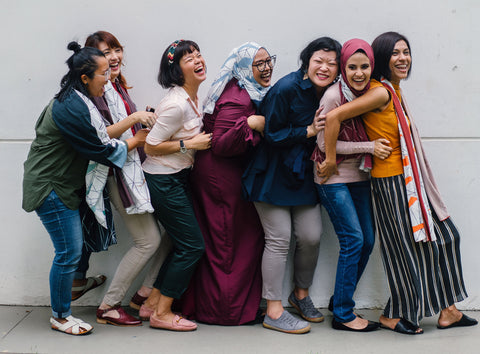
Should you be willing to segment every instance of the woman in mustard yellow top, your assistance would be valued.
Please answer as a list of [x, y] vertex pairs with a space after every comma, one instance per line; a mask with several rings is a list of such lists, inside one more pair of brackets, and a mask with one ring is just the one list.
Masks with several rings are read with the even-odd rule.
[[390, 156], [384, 159], [374, 157], [372, 175], [372, 192], [376, 224], [380, 240], [381, 252], [389, 286], [390, 296], [380, 321], [383, 327], [405, 334], [420, 334], [424, 332], [419, 326], [419, 321], [425, 316], [432, 316], [440, 311], [437, 328], [444, 329], [454, 327], [475, 325], [478, 321], [463, 314], [455, 307], [455, 303], [464, 300], [467, 296], [463, 279], [459, 246], [460, 238], [442, 200], [425, 156], [420, 138], [400, 90], [399, 82], [409, 76], [412, 61], [409, 42], [405, 37], [395, 32], [387, 32], [376, 38], [372, 44], [375, 57], [375, 66], [369, 91], [362, 96], [328, 113], [326, 119], [325, 139], [326, 159], [318, 172], [325, 180], [337, 172], [335, 146], [340, 122], [363, 113], [365, 127], [370, 140], [386, 138], [393, 150]]

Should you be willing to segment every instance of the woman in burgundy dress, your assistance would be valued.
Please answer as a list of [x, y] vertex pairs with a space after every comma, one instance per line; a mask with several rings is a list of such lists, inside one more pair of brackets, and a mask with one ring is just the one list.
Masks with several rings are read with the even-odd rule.
[[241, 178], [253, 148], [260, 142], [264, 124], [264, 117], [255, 114], [257, 106], [269, 89], [276, 56], [270, 56], [267, 51], [256, 43], [248, 42], [233, 50], [223, 65], [209, 92], [204, 105], [204, 128], [206, 133], [213, 133], [211, 149], [197, 152], [191, 178], [193, 200], [196, 216], [204, 237], [206, 250], [191, 283], [183, 305], [183, 312], [202, 322], [225, 325], [237, 325], [251, 322], [256, 318], [261, 298], [261, 260], [264, 243], [263, 229], [253, 204], [241, 198]]

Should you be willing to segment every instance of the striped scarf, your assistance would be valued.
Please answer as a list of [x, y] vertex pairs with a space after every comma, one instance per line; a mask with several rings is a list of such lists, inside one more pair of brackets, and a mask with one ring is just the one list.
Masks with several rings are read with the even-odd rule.
[[413, 235], [416, 242], [424, 242], [436, 240], [432, 215], [425, 189], [421, 172], [419, 166], [414, 144], [406, 115], [399, 99], [391, 82], [382, 77], [381, 81], [384, 87], [390, 92], [398, 121], [398, 126], [401, 145], [402, 159], [409, 212]]

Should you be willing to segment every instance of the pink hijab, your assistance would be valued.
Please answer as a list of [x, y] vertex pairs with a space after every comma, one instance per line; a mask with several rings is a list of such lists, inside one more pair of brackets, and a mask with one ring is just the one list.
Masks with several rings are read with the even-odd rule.
[[341, 74], [344, 81], [351, 91], [357, 97], [367, 92], [370, 86], [370, 82], [362, 91], [357, 91], [351, 87], [347, 79], [345, 70], [348, 59], [354, 54], [359, 51], [365, 53], [369, 60], [373, 73], [374, 65], [374, 55], [372, 47], [365, 41], [361, 39], [352, 39], [344, 43], [341, 51], [340, 64]]

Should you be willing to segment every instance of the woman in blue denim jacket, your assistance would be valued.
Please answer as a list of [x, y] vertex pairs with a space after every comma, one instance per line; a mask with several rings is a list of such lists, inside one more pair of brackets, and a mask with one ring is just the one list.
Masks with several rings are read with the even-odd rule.
[[50, 291], [52, 314], [50, 321], [52, 329], [74, 335], [90, 334], [93, 326], [71, 315], [71, 290], [75, 271], [81, 256], [83, 239], [79, 210], [80, 201], [84, 195], [85, 176], [89, 159], [108, 166], [121, 168], [125, 163], [128, 151], [144, 143], [147, 131], [143, 131], [132, 138], [122, 141], [108, 138], [104, 125], [102, 130], [101, 116], [90, 98], [102, 95], [110, 74], [108, 62], [101, 51], [95, 48], [81, 48], [77, 42], [71, 42], [67, 47], [75, 52], [67, 61], [69, 72], [62, 78], [60, 91], [44, 110], [36, 123], [36, 135], [24, 166], [23, 195], [23, 209], [29, 212], [35, 210], [49, 234], [55, 249], [55, 255], [50, 273]]

